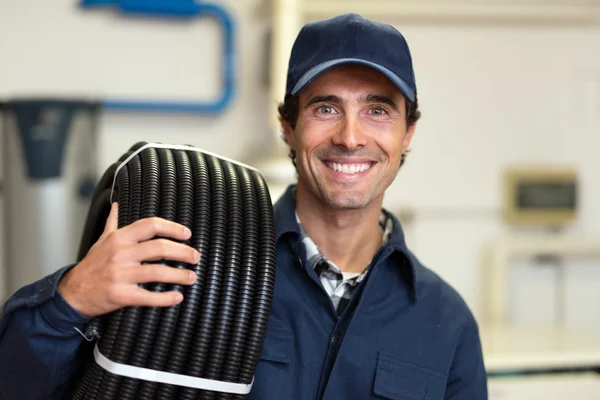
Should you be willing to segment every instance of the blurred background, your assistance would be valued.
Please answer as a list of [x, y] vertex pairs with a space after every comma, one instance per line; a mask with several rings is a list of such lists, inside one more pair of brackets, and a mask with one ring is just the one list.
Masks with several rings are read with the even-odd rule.
[[258, 167], [268, 179], [274, 199], [296, 178], [277, 126], [276, 108], [284, 93], [287, 62], [293, 41], [303, 23], [353, 11], [394, 25], [407, 37], [413, 55], [422, 115], [408, 160], [386, 195], [385, 206], [402, 220], [408, 244], [421, 260], [458, 290], [480, 322], [492, 399], [600, 399], [600, 159], [600, 0], [379, 0], [211, 0], [199, 8], [187, 0], [90, 0], [18, 1], [0, 0], [0, 156], [2, 167], [0, 171], [0, 298], [3, 302], [18, 288], [73, 261], [92, 189], [102, 172], [138, 141], [192, 145]]

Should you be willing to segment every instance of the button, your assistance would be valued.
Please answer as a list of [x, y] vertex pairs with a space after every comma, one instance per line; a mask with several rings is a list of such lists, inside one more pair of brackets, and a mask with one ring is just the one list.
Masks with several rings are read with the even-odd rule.
[[334, 348], [336, 348], [339, 343], [340, 337], [340, 335], [336, 333], [336, 334], [333, 335], [331, 341], [331, 346]]

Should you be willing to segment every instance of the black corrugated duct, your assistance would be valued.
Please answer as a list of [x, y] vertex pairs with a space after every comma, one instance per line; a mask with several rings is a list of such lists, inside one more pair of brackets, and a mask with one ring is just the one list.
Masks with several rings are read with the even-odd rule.
[[[233, 383], [250, 384], [260, 355], [270, 312], [275, 280], [275, 230], [273, 210], [269, 191], [260, 173], [253, 169], [191, 147], [138, 143], [106, 171], [94, 193], [80, 248], [79, 259], [83, 258], [102, 233], [110, 208], [110, 200], [119, 201], [119, 228], [141, 219], [156, 216], [188, 226], [193, 233], [187, 244], [201, 252], [201, 259], [197, 265], [165, 262], [174, 268], [192, 269], [198, 276], [196, 283], [188, 287], [158, 283], [144, 285], [146, 289], [157, 292], [175, 290], [184, 293], [184, 302], [169, 308], [131, 307], [121, 309], [93, 321], [85, 333], [98, 337], [98, 350], [112, 362], [183, 375]], [[245, 396], [172, 385], [119, 376], [104, 370], [91, 357], [76, 387], [75, 399], [164, 400], [186, 399], [241, 399]]]

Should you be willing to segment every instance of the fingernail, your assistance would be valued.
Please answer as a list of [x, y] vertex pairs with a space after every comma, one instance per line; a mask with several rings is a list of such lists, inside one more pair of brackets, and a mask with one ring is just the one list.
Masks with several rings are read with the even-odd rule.
[[191, 282], [195, 282], [197, 278], [197, 277], [196, 273], [190, 271], [189, 274], [189, 279]]
[[200, 259], [200, 253], [197, 251], [195, 251], [195, 255], [194, 258], [197, 263]]
[[183, 295], [181, 293], [177, 292], [176, 292], [174, 296], [176, 303], [180, 303], [183, 299]]
[[184, 236], [186, 237], [190, 237], [191, 235], [191, 230], [189, 228], [185, 227], [184, 228]]

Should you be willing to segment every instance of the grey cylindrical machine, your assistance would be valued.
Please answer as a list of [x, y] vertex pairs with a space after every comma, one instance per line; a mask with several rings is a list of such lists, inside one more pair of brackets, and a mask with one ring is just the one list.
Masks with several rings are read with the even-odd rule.
[[4, 105], [3, 150], [2, 158], [4, 165], [5, 236], [7, 292], [9, 296], [24, 285], [34, 282], [64, 266], [75, 262], [80, 239], [96, 179], [96, 134], [97, 104], [83, 101], [33, 99], [9, 101]]

